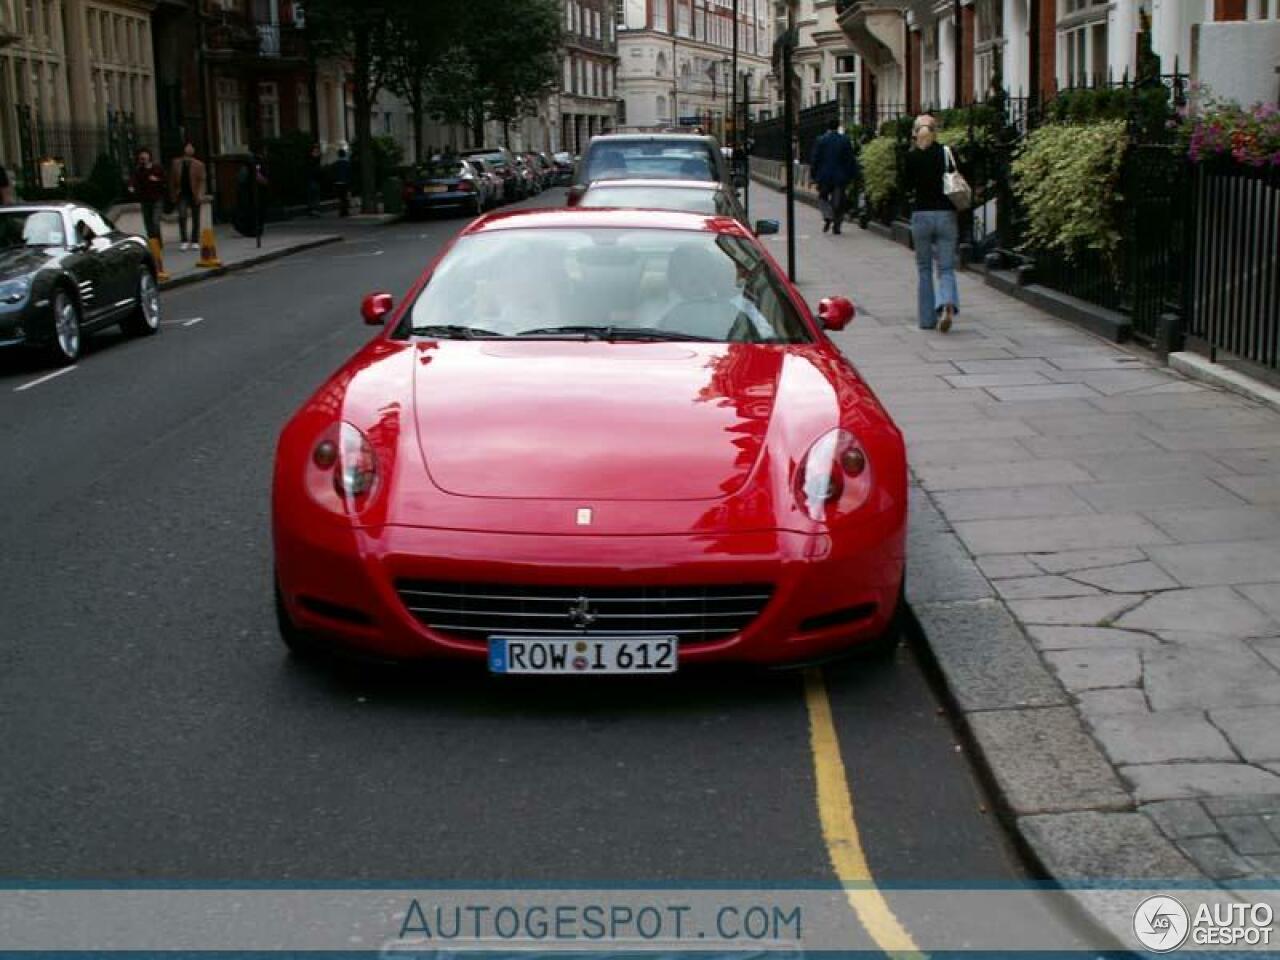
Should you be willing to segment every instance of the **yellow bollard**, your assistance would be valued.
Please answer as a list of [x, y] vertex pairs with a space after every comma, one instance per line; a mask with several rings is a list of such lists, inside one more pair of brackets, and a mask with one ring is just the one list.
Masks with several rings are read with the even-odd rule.
[[208, 268], [215, 268], [223, 266], [217, 253], [215, 232], [212, 228], [207, 226], [202, 229], [200, 241], [200, 255], [197, 263], [197, 267]]
[[156, 280], [160, 282], [167, 281], [171, 276], [164, 270], [163, 255], [163, 246], [162, 241], [158, 238], [153, 237], [148, 240], [148, 245], [154, 261], [156, 269]]

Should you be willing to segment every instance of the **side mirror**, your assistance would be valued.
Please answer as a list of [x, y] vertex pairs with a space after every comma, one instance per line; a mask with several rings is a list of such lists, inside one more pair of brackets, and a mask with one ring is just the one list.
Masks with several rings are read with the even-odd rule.
[[367, 294], [363, 299], [361, 305], [361, 313], [364, 321], [367, 325], [376, 326], [382, 325], [393, 309], [394, 303], [393, 297], [389, 294], [380, 292]]
[[771, 219], [762, 219], [755, 222], [754, 231], [757, 236], [775, 235], [779, 233], [780, 229], [780, 225], [779, 221]]
[[825, 298], [819, 302], [817, 312], [824, 330], [837, 331], [844, 330], [854, 318], [856, 313], [853, 303], [845, 297], [834, 296]]
[[576, 207], [580, 202], [586, 191], [586, 185], [574, 185], [569, 188], [567, 195], [567, 205], [570, 207]]

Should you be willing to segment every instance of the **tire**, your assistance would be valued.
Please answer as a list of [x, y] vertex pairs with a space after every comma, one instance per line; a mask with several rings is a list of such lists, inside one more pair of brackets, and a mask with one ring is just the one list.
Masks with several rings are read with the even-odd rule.
[[474, 217], [479, 217], [484, 211], [484, 206], [480, 198], [478, 196], [473, 200], [469, 216]]
[[159, 330], [161, 317], [159, 289], [154, 276], [148, 268], [144, 266], [139, 270], [137, 285], [137, 304], [133, 312], [119, 324], [126, 335], [138, 337], [155, 335]]
[[74, 365], [80, 357], [83, 338], [81, 327], [82, 319], [79, 307], [74, 298], [64, 289], [60, 288], [55, 291], [53, 299], [53, 335], [50, 342], [50, 352], [55, 363], [65, 366]]
[[291, 655], [303, 661], [314, 661], [320, 658], [323, 652], [323, 648], [314, 637], [294, 624], [285, 605], [278, 581], [274, 586], [274, 595], [276, 619], [280, 638]]

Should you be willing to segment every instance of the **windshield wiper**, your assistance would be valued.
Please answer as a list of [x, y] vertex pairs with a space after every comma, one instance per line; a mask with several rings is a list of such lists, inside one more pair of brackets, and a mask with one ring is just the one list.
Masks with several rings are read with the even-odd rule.
[[580, 336], [586, 339], [595, 339], [613, 341], [646, 340], [653, 341], [670, 340], [707, 342], [709, 338], [679, 331], [667, 330], [649, 327], [636, 327], [609, 325], [572, 325], [568, 326], [538, 328], [523, 331], [517, 336], [524, 337], [547, 335]]
[[430, 325], [411, 328], [411, 334], [436, 338], [447, 339], [502, 338], [504, 335], [485, 329], [461, 325], [449, 325]]

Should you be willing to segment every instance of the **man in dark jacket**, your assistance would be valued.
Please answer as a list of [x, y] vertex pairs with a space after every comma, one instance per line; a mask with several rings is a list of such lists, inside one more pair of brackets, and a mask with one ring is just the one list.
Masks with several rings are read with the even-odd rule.
[[140, 202], [147, 238], [161, 239], [161, 235], [158, 208], [163, 202], [166, 194], [166, 176], [162, 167], [154, 161], [150, 149], [143, 147], [137, 151], [135, 165], [129, 180], [129, 193]]
[[820, 205], [824, 220], [824, 232], [830, 230], [840, 235], [845, 209], [846, 186], [857, 177], [857, 158], [848, 137], [839, 131], [838, 121], [834, 119], [828, 123], [828, 129], [815, 143], [810, 161], [810, 176], [818, 186]]
[[345, 149], [339, 149], [337, 159], [332, 168], [332, 181], [339, 200], [339, 217], [349, 217], [350, 205], [351, 164]]

